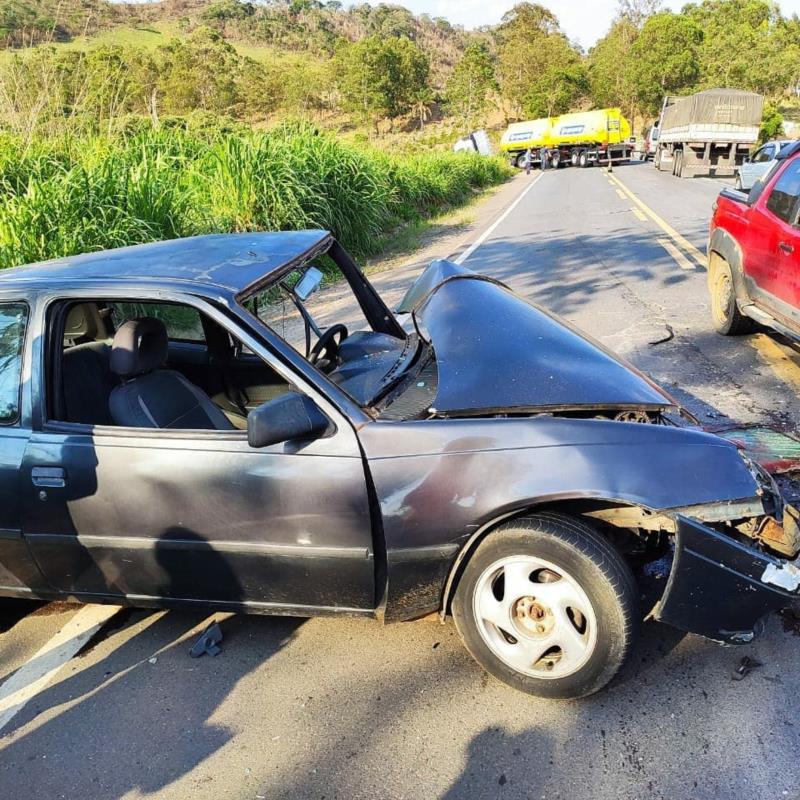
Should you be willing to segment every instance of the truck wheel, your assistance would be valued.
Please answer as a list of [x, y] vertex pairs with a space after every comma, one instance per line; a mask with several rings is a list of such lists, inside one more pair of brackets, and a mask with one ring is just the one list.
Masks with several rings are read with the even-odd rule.
[[738, 308], [731, 269], [727, 261], [717, 254], [712, 252], [709, 260], [708, 283], [711, 300], [711, 309], [715, 330], [722, 335], [738, 335], [751, 332], [753, 328], [753, 321], [741, 313]]
[[673, 173], [676, 177], [681, 178], [682, 176], [683, 156], [683, 152], [684, 151], [680, 150], [676, 152], [674, 159]]
[[570, 159], [571, 165], [574, 167], [578, 166], [579, 160], [579, 151], [574, 150], [571, 152]]
[[525, 152], [516, 155], [516, 166], [521, 169], [525, 169]]
[[482, 541], [466, 565], [455, 594], [452, 611], [456, 627], [468, 651], [487, 672], [512, 687], [531, 694], [553, 698], [578, 698], [594, 693], [607, 684], [622, 666], [634, 643], [639, 625], [638, 592], [632, 573], [617, 551], [590, 526], [576, 519], [556, 513], [543, 513], [501, 525]]
[[560, 152], [556, 151], [551, 155], [550, 160], [550, 165], [552, 169], [558, 169], [561, 164], [561, 156]]
[[582, 168], [586, 168], [589, 164], [589, 160], [588, 155], [586, 151], [581, 151], [579, 155], [579, 166]]

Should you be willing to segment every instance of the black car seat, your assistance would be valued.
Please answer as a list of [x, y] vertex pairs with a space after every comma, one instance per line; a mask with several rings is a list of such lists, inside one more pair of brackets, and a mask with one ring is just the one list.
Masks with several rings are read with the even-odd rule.
[[105, 326], [96, 305], [92, 303], [81, 303], [73, 306], [67, 316], [64, 332], [64, 348], [62, 360], [62, 380], [65, 421], [93, 425], [112, 425], [112, 420], [109, 410], [109, 399], [112, 391], [118, 382], [109, 367], [111, 347], [108, 341], [101, 341], [106, 335]]
[[113, 342], [110, 361], [111, 371], [121, 379], [122, 383], [112, 391], [109, 402], [110, 413], [115, 425], [150, 428], [232, 430], [234, 426], [202, 390], [192, 384], [179, 372], [160, 368], [168, 357], [168, 337], [164, 323], [155, 318], [146, 317], [125, 322], [116, 332]]

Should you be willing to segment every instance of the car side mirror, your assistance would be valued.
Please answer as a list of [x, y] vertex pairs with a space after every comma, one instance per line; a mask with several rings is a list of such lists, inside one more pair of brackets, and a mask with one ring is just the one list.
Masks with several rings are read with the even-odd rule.
[[745, 156], [743, 160], [743, 163], [750, 163], [751, 159], [750, 156]]
[[326, 432], [329, 426], [329, 421], [312, 400], [304, 395], [294, 392], [289, 392], [277, 398], [264, 403], [248, 413], [247, 423], [248, 443], [252, 448], [260, 448], [293, 440], [317, 438]]
[[294, 293], [301, 301], [305, 301], [315, 292], [319, 290], [322, 281], [323, 275], [321, 271], [315, 267], [309, 267], [303, 276], [294, 287]]

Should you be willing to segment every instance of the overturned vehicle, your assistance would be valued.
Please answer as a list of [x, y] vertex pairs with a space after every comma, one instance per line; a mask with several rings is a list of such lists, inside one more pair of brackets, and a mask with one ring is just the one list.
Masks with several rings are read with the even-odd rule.
[[[6, 499], [0, 550], [0, 594], [159, 606], [189, 604], [251, 613], [360, 615], [390, 621], [451, 614], [467, 649], [488, 672], [517, 689], [549, 697], [580, 697], [604, 687], [625, 661], [644, 615], [727, 644], [751, 642], [767, 612], [791, 605], [800, 586], [798, 513], [784, 502], [772, 479], [732, 443], [699, 430], [671, 397], [641, 373], [545, 310], [525, 302], [500, 283], [447, 261], [433, 262], [408, 291], [394, 315], [340, 245], [325, 231], [199, 237], [96, 253], [5, 271], [0, 279], [3, 361], [0, 489]], [[667, 586], [652, 608], [642, 608], [634, 567], [672, 554]]]

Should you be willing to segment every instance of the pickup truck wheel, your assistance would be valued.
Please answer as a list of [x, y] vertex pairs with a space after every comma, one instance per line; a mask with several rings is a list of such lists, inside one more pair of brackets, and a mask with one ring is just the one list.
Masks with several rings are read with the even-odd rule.
[[723, 335], [738, 335], [750, 332], [753, 328], [753, 321], [742, 314], [738, 308], [731, 269], [727, 261], [713, 253], [709, 263], [708, 282], [711, 301], [711, 308], [714, 325], [717, 332]]
[[590, 526], [576, 519], [555, 513], [544, 513], [501, 525], [481, 542], [465, 567], [453, 600], [452, 611], [456, 627], [468, 651], [487, 672], [514, 688], [538, 696], [569, 699], [590, 695], [605, 686], [620, 669], [635, 641], [639, 620], [637, 587], [629, 567], [615, 549]]
[[742, 186], [741, 176], [737, 175], [734, 186], [734, 188], [741, 191], [743, 187]]

